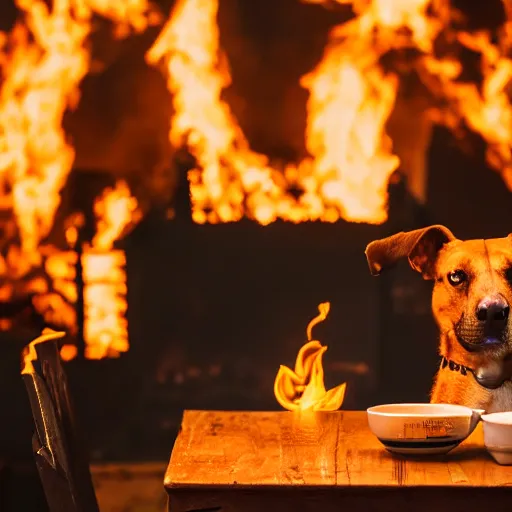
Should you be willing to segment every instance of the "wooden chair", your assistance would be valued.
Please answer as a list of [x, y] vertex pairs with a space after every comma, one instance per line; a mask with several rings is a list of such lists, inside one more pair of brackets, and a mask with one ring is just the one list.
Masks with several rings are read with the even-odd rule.
[[51, 512], [99, 512], [91, 476], [87, 451], [74, 410], [68, 388], [68, 381], [61, 363], [57, 340], [65, 334], [46, 331], [43, 336], [31, 343], [25, 355], [26, 364], [22, 372], [22, 377], [26, 385], [35, 424], [35, 431], [32, 444], [38, 471], [49, 507]]

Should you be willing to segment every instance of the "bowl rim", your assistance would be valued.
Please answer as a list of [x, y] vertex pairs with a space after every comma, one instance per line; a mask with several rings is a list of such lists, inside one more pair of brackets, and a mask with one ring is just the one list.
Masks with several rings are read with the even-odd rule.
[[512, 417], [512, 411], [500, 411], [502, 412], [491, 413], [482, 415], [481, 418], [484, 423], [491, 424], [506, 426], [512, 427], [512, 423], [509, 419], [509, 422], [505, 423], [499, 420], [505, 416]]
[[[471, 408], [461, 405], [455, 404], [435, 403], [390, 403], [386, 404], [381, 404], [369, 407], [366, 414], [383, 417], [408, 418], [406, 417], [421, 418], [432, 417], [436, 418], [459, 417], [469, 417], [473, 414], [473, 410]], [[416, 407], [421, 406], [426, 408], [440, 406], [452, 409], [452, 411], [446, 411], [430, 412], [426, 411], [421, 413], [407, 412], [385, 412], [377, 410], [382, 407], [398, 407], [412, 406]]]

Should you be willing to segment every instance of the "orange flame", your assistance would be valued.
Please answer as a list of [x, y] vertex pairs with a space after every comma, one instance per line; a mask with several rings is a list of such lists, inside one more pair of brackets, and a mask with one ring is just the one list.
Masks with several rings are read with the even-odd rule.
[[137, 200], [133, 197], [127, 184], [123, 181], [118, 181], [114, 189], [110, 188], [106, 189], [100, 198], [95, 201], [94, 208], [94, 212], [98, 220], [97, 225], [97, 232], [92, 242], [93, 247], [99, 250], [110, 250], [114, 242], [120, 238], [127, 226], [132, 226], [140, 220], [142, 214], [138, 207]]
[[125, 317], [127, 309], [126, 292], [126, 274], [123, 268], [126, 262], [124, 251], [97, 252], [93, 249], [84, 252], [82, 258], [84, 282], [84, 325], [85, 357], [91, 359], [100, 359], [106, 357], [116, 357], [129, 349], [128, 336], [128, 323]]
[[299, 410], [332, 411], [339, 409], [343, 403], [346, 386], [346, 382], [326, 392], [324, 384], [324, 375], [322, 363], [322, 357], [328, 347], [321, 345], [319, 341], [312, 340], [312, 328], [327, 317], [331, 304], [327, 302], [319, 305], [319, 315], [310, 322], [307, 328], [307, 337], [309, 341], [301, 348], [298, 354], [294, 370], [281, 365], [277, 374], [274, 385], [274, 394], [279, 404], [287, 410]]
[[[163, 63], [175, 110], [169, 138], [174, 146], [187, 145], [197, 164], [189, 175], [194, 220], [199, 223], [236, 221], [245, 215], [265, 225], [279, 218], [295, 222], [310, 220], [336, 221], [340, 217], [353, 222], [382, 223], [387, 217], [387, 187], [390, 175], [399, 167], [399, 159], [392, 151], [392, 143], [384, 128], [393, 109], [399, 84], [398, 75], [390, 71], [384, 72], [379, 60], [391, 50], [414, 50], [419, 56], [421, 78], [429, 88], [433, 88], [449, 104], [445, 112], [430, 111], [435, 118], [453, 126], [462, 119], [489, 143], [488, 162], [501, 172], [508, 187], [512, 190], [512, 107], [508, 92], [512, 76], [512, 60], [508, 56], [512, 38], [512, 9], [508, 1], [503, 1], [509, 18], [496, 43], [491, 43], [491, 35], [484, 33], [470, 34], [454, 30], [452, 22], [462, 19], [447, 0], [334, 0], [340, 4], [351, 4], [356, 17], [333, 29], [321, 63], [301, 79], [301, 85], [310, 91], [307, 106], [306, 146], [310, 156], [299, 163], [291, 163], [282, 168], [275, 168], [266, 156], [252, 151], [248, 142], [227, 103], [221, 99], [222, 91], [232, 82], [226, 60], [220, 47], [217, 20], [218, 0], [178, 0], [162, 33], [147, 54], [148, 63]], [[449, 58], [438, 59], [434, 54], [434, 44], [441, 33], [462, 45], [482, 54], [483, 86], [456, 81], [462, 70], [461, 65]], [[297, 201], [288, 191], [290, 187], [304, 191]], [[302, 0], [307, 3], [326, 4], [328, 0]]]
[[39, 250], [43, 258], [42, 266], [49, 282], [46, 288], [32, 298], [33, 305], [37, 312], [43, 316], [45, 322], [61, 327], [74, 335], [77, 331], [77, 323], [76, 304], [77, 300], [76, 273], [76, 267], [78, 259], [76, 252], [68, 251], [61, 251], [52, 246], [41, 246]]
[[[218, 2], [209, 0], [179, 0], [165, 28], [147, 55], [148, 62], [155, 64], [162, 61], [165, 65], [169, 89], [173, 95], [175, 114], [171, 125], [170, 138], [172, 144], [178, 146], [186, 142], [197, 161], [197, 168], [189, 172], [194, 221], [199, 223], [236, 221], [245, 214], [262, 224], [267, 224], [279, 218], [296, 222], [319, 219], [332, 222], [341, 217], [349, 220], [379, 223], [386, 219], [386, 186], [388, 178], [398, 165], [398, 159], [389, 152], [391, 144], [383, 128], [393, 106], [397, 84], [396, 77], [385, 75], [374, 63], [378, 56], [361, 59], [365, 45], [354, 55], [347, 54], [347, 47], [342, 44], [332, 44], [318, 69], [303, 79], [303, 85], [310, 90], [306, 143], [311, 157], [296, 165], [292, 163], [280, 170], [271, 166], [266, 156], [252, 151], [229, 107], [221, 98], [222, 90], [229, 84], [231, 79], [219, 46], [219, 36], [216, 21]], [[297, 201], [288, 190], [291, 185], [305, 191]]]
[[73, 360], [78, 354], [78, 350], [76, 346], [77, 345], [65, 344], [61, 347], [60, 354], [60, 356], [62, 360], [67, 362]]
[[[11, 245], [5, 259], [0, 255], [0, 275], [7, 281], [0, 286], [0, 299], [8, 301], [18, 294], [34, 294], [33, 305], [46, 321], [65, 327], [71, 332], [77, 332], [76, 311], [77, 291], [75, 281], [76, 253], [59, 251], [41, 243], [50, 233], [60, 201], [60, 193], [74, 162], [74, 150], [69, 144], [62, 126], [63, 114], [77, 106], [80, 97], [79, 87], [90, 66], [90, 51], [86, 44], [92, 30], [93, 16], [98, 15], [112, 21], [116, 37], [124, 37], [133, 32], [139, 33], [160, 21], [160, 16], [148, 0], [15, 0], [22, 15], [9, 34], [0, 33], [0, 209], [13, 211], [22, 248]], [[136, 218], [137, 212], [131, 197], [126, 198], [126, 187], [121, 183], [116, 192], [118, 198], [105, 198], [108, 204], [98, 203], [96, 212], [101, 218], [96, 243], [100, 249], [109, 249], [131, 220], [117, 217], [125, 211]], [[73, 248], [77, 241], [78, 230], [74, 225], [66, 228], [66, 239]], [[66, 344], [61, 351], [62, 358], [69, 360], [76, 356], [76, 347]], [[124, 255], [115, 255], [109, 267], [101, 266], [104, 272], [124, 261]], [[9, 328], [11, 321], [1, 320], [0, 329]], [[101, 301], [109, 300], [108, 293], [100, 296]], [[127, 348], [121, 339], [115, 346]], [[96, 293], [93, 288], [86, 294], [88, 298]], [[122, 281], [126, 276], [113, 273]], [[87, 333], [95, 332], [88, 324]], [[43, 266], [46, 275], [40, 275]]]
[[[512, 107], [509, 90], [512, 82], [512, 60], [509, 56], [510, 43], [512, 36], [510, 29], [512, 25], [512, 11], [507, 8], [508, 20], [499, 35], [496, 44], [491, 43], [491, 34], [484, 32], [473, 33], [463, 32], [458, 34], [457, 39], [460, 44], [481, 56], [481, 71], [483, 78], [481, 85], [462, 81], [458, 81], [463, 71], [461, 64], [452, 58], [436, 59], [431, 56], [425, 57], [425, 68], [432, 76], [438, 79], [441, 90], [441, 96], [449, 101], [449, 109], [436, 111], [436, 119], [453, 128], [461, 121], [465, 121], [468, 127], [480, 135], [488, 143], [487, 152], [487, 162], [500, 173], [508, 189], [512, 191]], [[422, 77], [428, 83], [429, 77]], [[505, 6], [510, 3], [504, 2]]]
[[[321, 199], [335, 205], [345, 220], [357, 222], [382, 223], [387, 219], [387, 188], [390, 175], [398, 168], [400, 161], [392, 152], [392, 142], [384, 129], [394, 107], [399, 83], [397, 75], [383, 72], [379, 60], [390, 49], [416, 47], [422, 51], [431, 52], [433, 39], [442, 27], [442, 23], [426, 15], [431, 0], [357, 0], [353, 1], [337, 0], [343, 4], [353, 4], [356, 18], [333, 29], [322, 59], [316, 69], [301, 79], [301, 85], [309, 90], [306, 146], [313, 158], [315, 177], [321, 181]], [[408, 37], [400, 36], [408, 30]]]
[[124, 251], [112, 249], [114, 242], [122, 236], [127, 228], [137, 223], [141, 217], [136, 198], [132, 197], [128, 185], [123, 181], [119, 181], [114, 188], [109, 188], [95, 201], [94, 210], [97, 217], [97, 232], [92, 242], [92, 247], [85, 250], [82, 256], [84, 287], [84, 325], [85, 357], [92, 359], [100, 359], [106, 357], [116, 357], [129, 349], [128, 334], [128, 324], [125, 316], [127, 309], [126, 295], [127, 291], [125, 266], [126, 260]]
[[63, 114], [79, 102], [79, 85], [89, 68], [90, 54], [85, 44], [91, 30], [91, 18], [95, 12], [113, 20], [124, 36], [131, 29], [140, 32], [149, 24], [156, 22], [156, 16], [146, 0], [55, 0], [50, 8], [45, 0], [17, 0], [16, 4], [24, 15], [23, 21], [18, 21], [10, 34], [0, 33], [0, 68], [1, 78], [0, 101], [0, 187], [3, 206], [12, 207], [17, 220], [23, 250], [37, 260], [37, 246], [50, 232], [60, 200], [60, 193], [74, 160], [74, 151], [68, 143], [62, 125]]
[[21, 373], [26, 374], [34, 373], [33, 361], [37, 360], [37, 354], [35, 348], [36, 344], [45, 342], [51, 340], [63, 338], [66, 334], [63, 332], [57, 332], [49, 328], [45, 328], [40, 336], [32, 341], [25, 348], [23, 355], [23, 365]]

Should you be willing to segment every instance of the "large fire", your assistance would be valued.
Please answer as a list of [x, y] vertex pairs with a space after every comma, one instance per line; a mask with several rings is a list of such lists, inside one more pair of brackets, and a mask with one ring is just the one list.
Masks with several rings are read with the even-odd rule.
[[[31, 298], [34, 309], [50, 324], [62, 326], [72, 333], [77, 331], [76, 309], [77, 291], [75, 283], [77, 259], [76, 252], [59, 249], [47, 243], [60, 202], [60, 194], [74, 162], [74, 152], [62, 127], [64, 113], [77, 105], [80, 97], [79, 85], [90, 68], [90, 52], [88, 41], [95, 15], [111, 20], [116, 37], [124, 37], [131, 33], [144, 31], [148, 25], [159, 22], [160, 17], [147, 0], [56, 0], [50, 3], [43, 0], [15, 0], [21, 16], [10, 33], [0, 33], [0, 208], [5, 225], [0, 256], [0, 293], [2, 302], [15, 301], [25, 297]], [[121, 231], [115, 226], [105, 229], [100, 222], [98, 229], [100, 249], [109, 251], [112, 242]], [[120, 337], [119, 346], [114, 343], [113, 353], [127, 349], [127, 341]], [[125, 259], [116, 254], [110, 267], [120, 268]], [[11, 322], [3, 318], [0, 328], [10, 329]], [[103, 345], [107, 345], [102, 324], [100, 340]], [[98, 352], [91, 349], [85, 356], [96, 357]], [[76, 351], [66, 350], [66, 358], [71, 358]], [[137, 219], [119, 220], [121, 226]], [[92, 295], [95, 288], [88, 288], [87, 299]], [[89, 271], [93, 265], [87, 263], [86, 267]]]
[[[387, 189], [389, 177], [401, 165], [386, 127], [401, 93], [402, 76], [416, 76], [429, 96], [428, 117], [455, 129], [462, 125], [480, 134], [488, 144], [487, 161], [501, 173], [508, 188], [512, 191], [512, 104], [508, 95], [512, 76], [511, 44], [512, 10], [509, 0], [502, 0], [507, 20], [498, 31], [468, 31], [463, 16], [446, 0], [301, 0], [311, 4], [339, 3], [351, 7], [354, 17], [332, 30], [319, 65], [302, 77], [300, 83], [308, 92], [305, 143], [308, 156], [301, 161], [280, 165], [253, 149], [222, 94], [231, 82], [228, 61], [221, 48], [217, 14], [220, 0], [177, 0], [168, 21], [145, 57], [149, 63], [162, 65], [173, 102], [169, 139], [174, 147], [186, 146], [196, 161], [189, 175], [193, 220], [198, 223], [231, 222], [246, 216], [264, 225], [279, 219], [295, 222], [312, 220], [381, 223], [387, 219]], [[18, 301], [27, 297], [46, 322], [77, 333], [77, 267], [83, 268], [86, 357], [115, 356], [128, 349], [125, 254], [113, 245], [140, 217], [139, 207], [123, 181], [96, 201], [97, 232], [91, 244], [84, 247], [80, 262], [75, 245], [80, 243], [77, 226], [65, 227], [70, 249], [58, 248], [48, 243], [60, 201], [60, 194], [74, 163], [74, 151], [62, 126], [64, 114], [78, 105], [81, 81], [90, 69], [91, 52], [88, 45], [95, 15], [111, 20], [116, 38], [141, 32], [162, 19], [148, 0], [15, 0], [21, 16], [10, 33], [0, 33], [0, 214], [3, 237], [0, 246], [0, 301]], [[323, 347], [312, 341], [301, 353], [297, 364], [301, 380], [312, 374], [320, 376]], [[469, 81], [461, 53], [469, 50], [477, 58], [481, 81]], [[9, 319], [0, 319], [0, 330], [11, 326]], [[68, 348], [65, 358], [75, 357], [76, 349]]]
[[344, 383], [330, 390], [326, 391], [324, 384], [324, 374], [322, 359], [327, 347], [321, 345], [319, 341], [312, 339], [312, 328], [317, 324], [325, 320], [330, 309], [330, 303], [326, 302], [319, 305], [319, 315], [310, 322], [307, 328], [307, 336], [308, 342], [299, 350], [294, 370], [281, 365], [276, 376], [274, 387], [274, 394], [279, 404], [287, 410], [333, 411], [340, 408], [344, 400], [346, 384]]
[[22, 250], [31, 257], [37, 257], [38, 244], [49, 234], [60, 199], [60, 193], [73, 164], [74, 152], [62, 127], [63, 114], [77, 105], [80, 95], [79, 86], [90, 67], [90, 54], [86, 44], [91, 31], [92, 17], [96, 13], [111, 19], [125, 34], [129, 30], [142, 31], [156, 19], [146, 0], [136, 0], [128, 3], [123, 0], [56, 0], [50, 8], [44, 0], [17, 0], [16, 4], [24, 15], [9, 34], [1, 33], [0, 69], [2, 78], [0, 93], [0, 166], [2, 205], [13, 209], [18, 224]]
[[[218, 0], [179, 0], [169, 21], [147, 56], [149, 63], [164, 62], [175, 111], [170, 134], [171, 143], [178, 146], [185, 142], [197, 161], [197, 168], [189, 172], [194, 221], [198, 223], [236, 221], [245, 214], [263, 224], [267, 224], [279, 218], [296, 222], [319, 219], [332, 222], [342, 217], [348, 220], [380, 223], [386, 219], [386, 189], [389, 176], [399, 166], [398, 158], [391, 153], [391, 143], [384, 130], [384, 124], [393, 107], [397, 84], [396, 76], [388, 77], [374, 64], [380, 54], [373, 52], [364, 54], [370, 42], [354, 44], [353, 39], [347, 39], [348, 43], [337, 43], [328, 48], [322, 62], [315, 71], [303, 78], [303, 85], [310, 90], [306, 143], [311, 156], [298, 164], [290, 164], [283, 169], [274, 168], [266, 156], [252, 151], [241, 129], [226, 103], [221, 98], [222, 91], [231, 81], [227, 67], [221, 65], [217, 16]], [[305, 191], [297, 201], [289, 190], [292, 186]], [[372, 27], [368, 25], [365, 29], [370, 35]]]
[[[429, 113], [434, 120], [455, 126], [463, 121], [489, 143], [488, 162], [501, 172], [508, 187], [512, 190], [511, 156], [512, 128], [512, 109], [507, 90], [512, 74], [512, 61], [506, 56], [510, 45], [510, 21], [505, 25], [494, 44], [488, 33], [471, 34], [462, 30], [462, 17], [447, 0], [335, 0], [338, 4], [352, 5], [355, 16], [349, 21], [334, 28], [322, 59], [316, 68], [301, 79], [301, 85], [309, 91], [305, 143], [310, 157], [277, 169], [267, 157], [252, 150], [228, 104], [220, 98], [231, 81], [226, 58], [220, 46], [217, 20], [218, 0], [178, 0], [164, 29], [147, 55], [148, 63], [163, 63], [175, 111], [171, 125], [170, 140], [175, 147], [186, 144], [197, 162], [189, 174], [194, 220], [199, 223], [236, 221], [245, 215], [265, 225], [279, 218], [296, 222], [311, 220], [335, 221], [340, 218], [357, 222], [380, 223], [386, 220], [387, 186], [389, 178], [400, 162], [392, 150], [392, 142], [386, 131], [386, 124], [394, 107], [399, 87], [399, 71], [385, 70], [380, 60], [393, 51], [408, 55], [409, 65], [434, 96], [442, 100], [443, 110], [432, 107]], [[462, 80], [463, 68], [454, 56], [464, 47], [481, 54], [482, 86]], [[292, 188], [304, 191], [298, 200], [288, 191]], [[328, 4], [327, 0], [302, 0], [307, 3]], [[508, 14], [512, 13], [508, 2], [503, 1]]]

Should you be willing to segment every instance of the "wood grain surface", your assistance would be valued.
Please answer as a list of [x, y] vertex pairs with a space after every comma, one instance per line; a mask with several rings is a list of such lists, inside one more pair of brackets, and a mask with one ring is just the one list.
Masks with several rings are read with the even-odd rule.
[[274, 510], [292, 507], [296, 510], [338, 510], [341, 502], [350, 507], [364, 504], [366, 510], [400, 510], [411, 505], [416, 510], [430, 510], [431, 504], [440, 503], [438, 510], [464, 511], [489, 506], [496, 500], [504, 506], [504, 492], [508, 498], [507, 510], [512, 502], [512, 466], [497, 465], [484, 448], [481, 424], [466, 441], [447, 455], [416, 459], [394, 455], [386, 451], [368, 428], [366, 412], [348, 411], [327, 413], [185, 411], [182, 428], [175, 444], [165, 478], [165, 485], [169, 494], [171, 511], [205, 511]]

